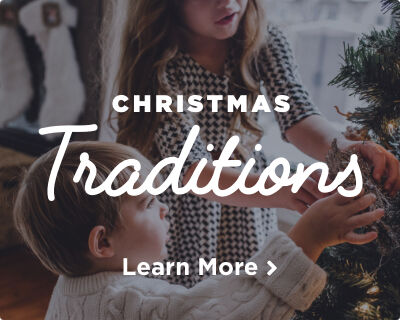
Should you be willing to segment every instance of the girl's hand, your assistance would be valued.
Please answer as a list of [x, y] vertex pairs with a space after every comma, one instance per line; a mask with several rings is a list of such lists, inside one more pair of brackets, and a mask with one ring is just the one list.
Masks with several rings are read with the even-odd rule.
[[296, 211], [302, 214], [312, 205], [317, 201], [327, 196], [328, 195], [319, 191], [318, 187], [318, 183], [320, 176], [319, 172], [314, 172], [303, 184], [299, 191], [296, 193], [292, 193], [291, 186], [283, 188], [274, 195], [276, 201], [275, 208], [283, 208], [291, 210]]
[[375, 143], [367, 141], [369, 142], [359, 142], [351, 144], [344, 149], [346, 150], [355, 151], [359, 151], [363, 157], [367, 159], [374, 167], [373, 174], [374, 179], [378, 182], [381, 182], [382, 178], [384, 175], [387, 177], [384, 185], [385, 190], [390, 191], [391, 196], [395, 196], [400, 189], [400, 166], [399, 162], [394, 155], [381, 146]]
[[400, 190], [400, 175], [399, 162], [394, 155], [381, 146], [371, 142], [356, 142], [345, 139], [341, 133], [324, 117], [317, 115], [312, 115], [299, 122], [286, 131], [286, 136], [291, 143], [307, 154], [323, 162], [331, 146], [333, 139], [338, 139], [338, 146], [343, 150], [359, 151], [374, 167], [373, 177], [379, 182], [385, 174], [387, 177], [384, 187], [394, 195]]
[[377, 199], [374, 194], [363, 195], [357, 198], [346, 198], [335, 192], [335, 194], [323, 199], [319, 200], [306, 211], [296, 225], [290, 231], [289, 235], [298, 246], [302, 247], [304, 251], [312, 260], [316, 261], [324, 248], [346, 242], [359, 245], [368, 243], [377, 238], [377, 232], [368, 232], [364, 234], [355, 233], [354, 230], [371, 224], [376, 221], [382, 218], [384, 214], [384, 210], [380, 209], [360, 214], [357, 213], [366, 209], [372, 205]]

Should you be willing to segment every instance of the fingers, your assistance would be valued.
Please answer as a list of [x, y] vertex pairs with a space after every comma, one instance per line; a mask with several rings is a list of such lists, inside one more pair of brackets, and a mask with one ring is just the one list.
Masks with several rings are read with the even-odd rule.
[[397, 182], [400, 178], [400, 168], [399, 161], [395, 158], [393, 154], [386, 150], [382, 147], [378, 145], [369, 143], [371, 144], [365, 144], [360, 147], [360, 150], [363, 156], [364, 156], [371, 161], [374, 167], [373, 176], [376, 181], [381, 182], [383, 176], [386, 171], [388, 177], [385, 183], [384, 188], [388, 191], [392, 191], [392, 196], [400, 190], [400, 189], [397, 189]]
[[[345, 205], [350, 203], [354, 201], [355, 198], [351, 197], [345, 197], [340, 194], [337, 192], [327, 198], [330, 199], [338, 205]], [[364, 195], [365, 191], [363, 188], [362, 190], [357, 198], [358, 198]]]
[[387, 155], [386, 156], [387, 162], [386, 160], [387, 170], [387, 175], [388, 177], [385, 182], [385, 190], [388, 191], [392, 191], [392, 190], [396, 183], [399, 178], [399, 173], [400, 169], [399, 167], [399, 163], [395, 157], [390, 153], [386, 150]]
[[400, 178], [398, 178], [393, 188], [393, 190], [391, 194], [391, 196], [395, 196], [400, 190]]
[[352, 230], [365, 226], [369, 225], [380, 219], [384, 216], [384, 210], [382, 209], [376, 209], [376, 210], [354, 216], [348, 219], [348, 222]]
[[345, 210], [347, 213], [352, 214], [357, 213], [366, 209], [372, 205], [376, 200], [376, 196], [373, 194], [367, 194], [345, 205], [347, 210]]
[[332, 195], [328, 197], [328, 199], [333, 201], [335, 204], [340, 205], [344, 205], [348, 203], [353, 199], [351, 198], [345, 197], [340, 194], [337, 192]]
[[364, 158], [365, 158], [374, 166], [373, 173], [373, 177], [377, 182], [381, 182], [383, 176], [386, 172], [387, 178], [384, 186], [387, 191], [390, 191], [393, 197], [400, 189], [400, 164], [394, 155], [385, 149], [383, 147], [371, 142], [366, 143], [360, 143], [350, 146], [353, 150], [359, 150]]
[[349, 203], [354, 200], [354, 198], [350, 198], [342, 196], [339, 192], [337, 192], [327, 198], [330, 199], [336, 204], [340, 205], [344, 205], [348, 203]]
[[358, 234], [353, 231], [351, 231], [344, 236], [344, 240], [349, 243], [358, 245], [362, 245], [370, 242], [376, 239], [378, 235], [377, 232], [370, 232], [363, 234]]
[[[384, 209], [377, 209], [372, 211], [362, 214], [351, 217], [348, 221], [352, 230], [345, 235], [344, 238], [345, 241], [350, 243], [360, 245], [368, 243], [376, 239], [378, 235], [377, 232], [370, 232], [363, 234], [354, 233], [354, 229], [369, 225], [381, 219], [384, 215]], [[364, 198], [369, 196], [367, 194]]]
[[307, 191], [303, 189], [300, 189], [296, 194], [296, 198], [301, 201], [305, 203], [307, 205], [311, 205], [318, 200], [318, 199], [313, 196], [312, 194]]
[[303, 202], [299, 200], [295, 200], [294, 203], [294, 210], [295, 210], [301, 214], [303, 214], [308, 208], [308, 206]]
[[[363, 188], [359, 194], [359, 195], [353, 198], [354, 199], [358, 199], [365, 195], [365, 189]], [[354, 189], [353, 187], [352, 189]]]
[[[318, 188], [318, 183], [315, 181], [318, 181], [320, 176], [318, 173], [314, 172], [311, 176], [313, 175], [315, 176], [311, 178], [308, 178], [303, 184], [302, 188], [304, 189], [313, 196], [317, 200], [325, 197], [325, 195], [321, 192], [320, 192]], [[314, 179], [314, 177], [317, 178], [318, 179]]]
[[384, 190], [390, 191], [393, 185], [396, 181], [398, 179], [399, 173], [399, 165], [397, 159], [395, 159], [390, 155], [387, 156], [387, 157], [388, 177], [385, 182], [384, 188], [386, 189]]
[[321, 176], [321, 172], [319, 171], [315, 171], [310, 174], [310, 179], [311, 177], [314, 181], [318, 182], [319, 181]]
[[380, 148], [379, 149], [377, 145], [372, 146], [370, 145], [369, 144], [367, 148], [362, 148], [361, 150], [362, 154], [364, 149], [365, 149], [369, 150], [365, 153], [367, 153], [367, 159], [370, 159], [374, 166], [373, 175], [374, 179], [378, 182], [382, 181], [381, 180], [386, 167], [386, 158], [385, 151]]
[[[316, 181], [318, 187], [318, 183], [321, 177], [321, 172], [319, 169], [318, 171], [314, 171], [310, 176], [314, 181]], [[327, 176], [326, 185], [328, 185], [332, 184], [333, 180], [328, 177]], [[325, 197], [330, 194], [332, 194], [335, 192], [331, 192], [331, 193], [326, 194], [324, 193], [320, 193], [324, 196], [322, 197]], [[319, 189], [318, 190], [319, 192]]]

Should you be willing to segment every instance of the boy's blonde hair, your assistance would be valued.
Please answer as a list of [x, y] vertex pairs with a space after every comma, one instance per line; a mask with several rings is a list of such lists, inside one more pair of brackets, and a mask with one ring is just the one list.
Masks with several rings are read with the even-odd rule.
[[[47, 269], [57, 274], [76, 276], [87, 274], [91, 269], [91, 260], [89, 259], [88, 238], [91, 230], [98, 225], [104, 226], [109, 235], [119, 226], [120, 218], [120, 208], [122, 197], [113, 198], [104, 193], [96, 196], [88, 196], [84, 189], [85, 178], [76, 184], [72, 180], [80, 161], [81, 152], [88, 152], [91, 161], [97, 166], [97, 175], [93, 186], [100, 185], [117, 165], [128, 158], [139, 160], [142, 166], [139, 182], [141, 183], [151, 170], [152, 166], [149, 161], [135, 149], [115, 143], [95, 142], [74, 142], [69, 144], [61, 165], [55, 184], [55, 201], [50, 202], [47, 197], [47, 185], [52, 167], [59, 148], [53, 149], [35, 161], [23, 178], [16, 200], [14, 208], [14, 218], [15, 224], [24, 241]], [[133, 169], [127, 168], [115, 179], [113, 188], [118, 188], [128, 181]]]

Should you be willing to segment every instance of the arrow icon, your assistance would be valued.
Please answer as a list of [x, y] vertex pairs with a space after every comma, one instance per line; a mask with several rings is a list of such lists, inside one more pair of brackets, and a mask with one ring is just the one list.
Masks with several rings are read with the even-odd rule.
[[270, 276], [277, 270], [277, 267], [270, 261], [267, 262], [267, 263], [271, 269], [269, 270], [271, 271], [268, 271], [267, 275]]

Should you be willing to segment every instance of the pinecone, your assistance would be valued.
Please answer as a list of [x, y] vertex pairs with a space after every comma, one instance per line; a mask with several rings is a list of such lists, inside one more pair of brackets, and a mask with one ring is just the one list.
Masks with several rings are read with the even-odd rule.
[[[399, 213], [390, 212], [391, 207], [389, 195], [384, 190], [382, 185], [378, 185], [372, 176], [372, 168], [366, 160], [358, 153], [358, 161], [362, 175], [363, 181], [363, 187], [366, 193], [371, 193], [375, 194], [377, 198], [374, 204], [364, 212], [381, 208], [385, 209], [385, 217], [372, 225], [365, 228], [360, 231], [368, 231], [373, 230], [378, 232], [378, 237], [377, 242], [380, 252], [383, 256], [387, 256], [396, 248], [400, 248], [400, 239], [398, 233], [394, 232], [391, 226], [385, 223], [386, 219], [390, 219], [391, 215]], [[332, 178], [336, 177], [339, 171], [343, 171], [347, 166], [350, 160], [352, 153], [351, 151], [342, 151], [338, 148], [336, 139], [335, 139], [327, 156], [327, 163], [329, 167]], [[352, 188], [355, 184], [355, 177], [351, 176], [341, 185], [345, 188]]]

